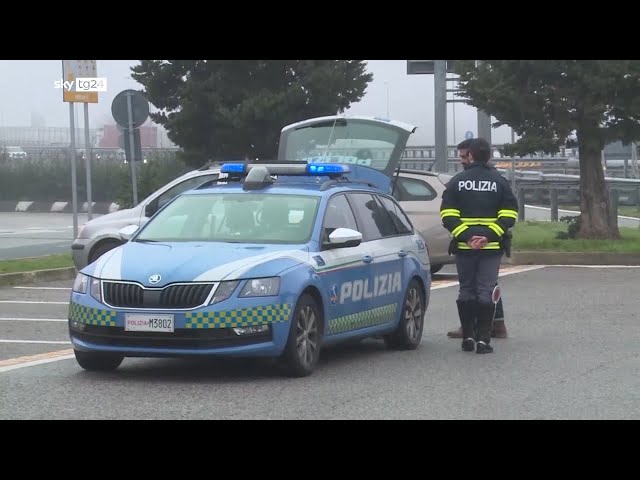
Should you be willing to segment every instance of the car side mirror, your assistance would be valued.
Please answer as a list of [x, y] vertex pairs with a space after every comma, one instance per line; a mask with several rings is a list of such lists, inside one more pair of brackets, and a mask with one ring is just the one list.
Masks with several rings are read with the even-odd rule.
[[129, 240], [138, 229], [139, 227], [136, 225], [128, 225], [119, 230], [119, 232], [120, 238], [125, 242]]
[[329, 248], [340, 248], [353, 247], [358, 246], [361, 242], [363, 237], [361, 232], [352, 229], [346, 228], [336, 228], [329, 236]]
[[157, 199], [155, 199], [147, 204], [145, 207], [145, 216], [149, 218], [151, 217], [157, 212], [158, 208], [158, 203]]

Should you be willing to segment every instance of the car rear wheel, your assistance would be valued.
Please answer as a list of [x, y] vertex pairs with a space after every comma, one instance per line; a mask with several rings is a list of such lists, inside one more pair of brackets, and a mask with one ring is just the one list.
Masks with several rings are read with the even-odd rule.
[[117, 369], [123, 361], [124, 357], [117, 355], [105, 353], [87, 352], [77, 350], [73, 350], [78, 364], [84, 369], [90, 371], [112, 371]]
[[310, 294], [303, 294], [300, 298], [293, 313], [289, 335], [283, 356], [285, 370], [289, 376], [302, 377], [310, 375], [315, 368], [319, 359], [322, 327], [322, 318], [318, 304]]
[[403, 350], [409, 350], [416, 349], [420, 343], [423, 331], [425, 310], [425, 296], [418, 281], [415, 278], [411, 280], [406, 292], [399, 323], [395, 331], [391, 334], [384, 336], [384, 342], [388, 348]]

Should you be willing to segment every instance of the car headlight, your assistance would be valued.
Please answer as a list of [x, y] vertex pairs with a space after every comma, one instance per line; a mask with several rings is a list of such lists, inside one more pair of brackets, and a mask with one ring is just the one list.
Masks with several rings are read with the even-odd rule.
[[[83, 224], [79, 227], [78, 232], [77, 238], [85, 238], [84, 235], [85, 228], [87, 224], [85, 224], [87, 223]], [[85, 237], [88, 238], [88, 237], [89, 236]]]
[[237, 281], [224, 281], [219, 284], [210, 302], [210, 305], [221, 302], [229, 298], [234, 291], [237, 286], [239, 282]]
[[73, 292], [84, 294], [87, 293], [87, 289], [89, 282], [89, 277], [81, 273], [79, 273], [76, 277], [72, 288]]
[[88, 290], [90, 290], [91, 296], [97, 300], [101, 302], [101, 296], [100, 279], [92, 278], [86, 275], [79, 273], [76, 277], [72, 288], [73, 292], [84, 294], [86, 294]]
[[278, 295], [280, 286], [280, 277], [271, 277], [269, 278], [254, 279], [248, 280], [245, 286], [240, 293], [240, 298], [271, 296]]

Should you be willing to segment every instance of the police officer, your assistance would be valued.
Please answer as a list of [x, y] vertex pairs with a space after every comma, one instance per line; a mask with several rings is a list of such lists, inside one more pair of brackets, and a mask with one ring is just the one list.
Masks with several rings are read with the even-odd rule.
[[[514, 226], [518, 211], [518, 204], [507, 180], [494, 168], [487, 164], [491, 155], [489, 143], [480, 137], [470, 142], [468, 152], [470, 166], [450, 180], [443, 194], [440, 212], [444, 227], [452, 233], [460, 288], [457, 303], [459, 316], [463, 333], [462, 350], [489, 353], [493, 352], [490, 333], [495, 311], [493, 292], [496, 285], [504, 247], [505, 233]], [[477, 335], [473, 327], [477, 321]]]
[[[502, 338], [506, 338], [508, 336], [504, 320], [503, 299], [501, 295], [495, 307], [495, 315], [491, 330], [491, 337]], [[471, 139], [466, 139], [457, 145], [458, 154], [460, 158], [463, 169], [467, 169], [470, 163], [468, 152]], [[462, 326], [458, 328], [447, 332], [447, 336], [451, 338], [463, 338]]]

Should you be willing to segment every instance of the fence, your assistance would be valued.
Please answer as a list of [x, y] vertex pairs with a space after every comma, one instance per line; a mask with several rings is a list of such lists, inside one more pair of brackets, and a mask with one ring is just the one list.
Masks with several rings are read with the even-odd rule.
[[[515, 176], [512, 170], [499, 169], [500, 172], [514, 184], [519, 206], [519, 221], [525, 221], [525, 203], [547, 203], [543, 200], [548, 200], [551, 212], [551, 221], [558, 221], [558, 211], [560, 203], [569, 204], [579, 204], [580, 175], [549, 174], [533, 171], [515, 171]], [[640, 206], [640, 180], [611, 177], [604, 177], [609, 192], [610, 220], [611, 224], [617, 224], [618, 212], [619, 205], [635, 205]]]

